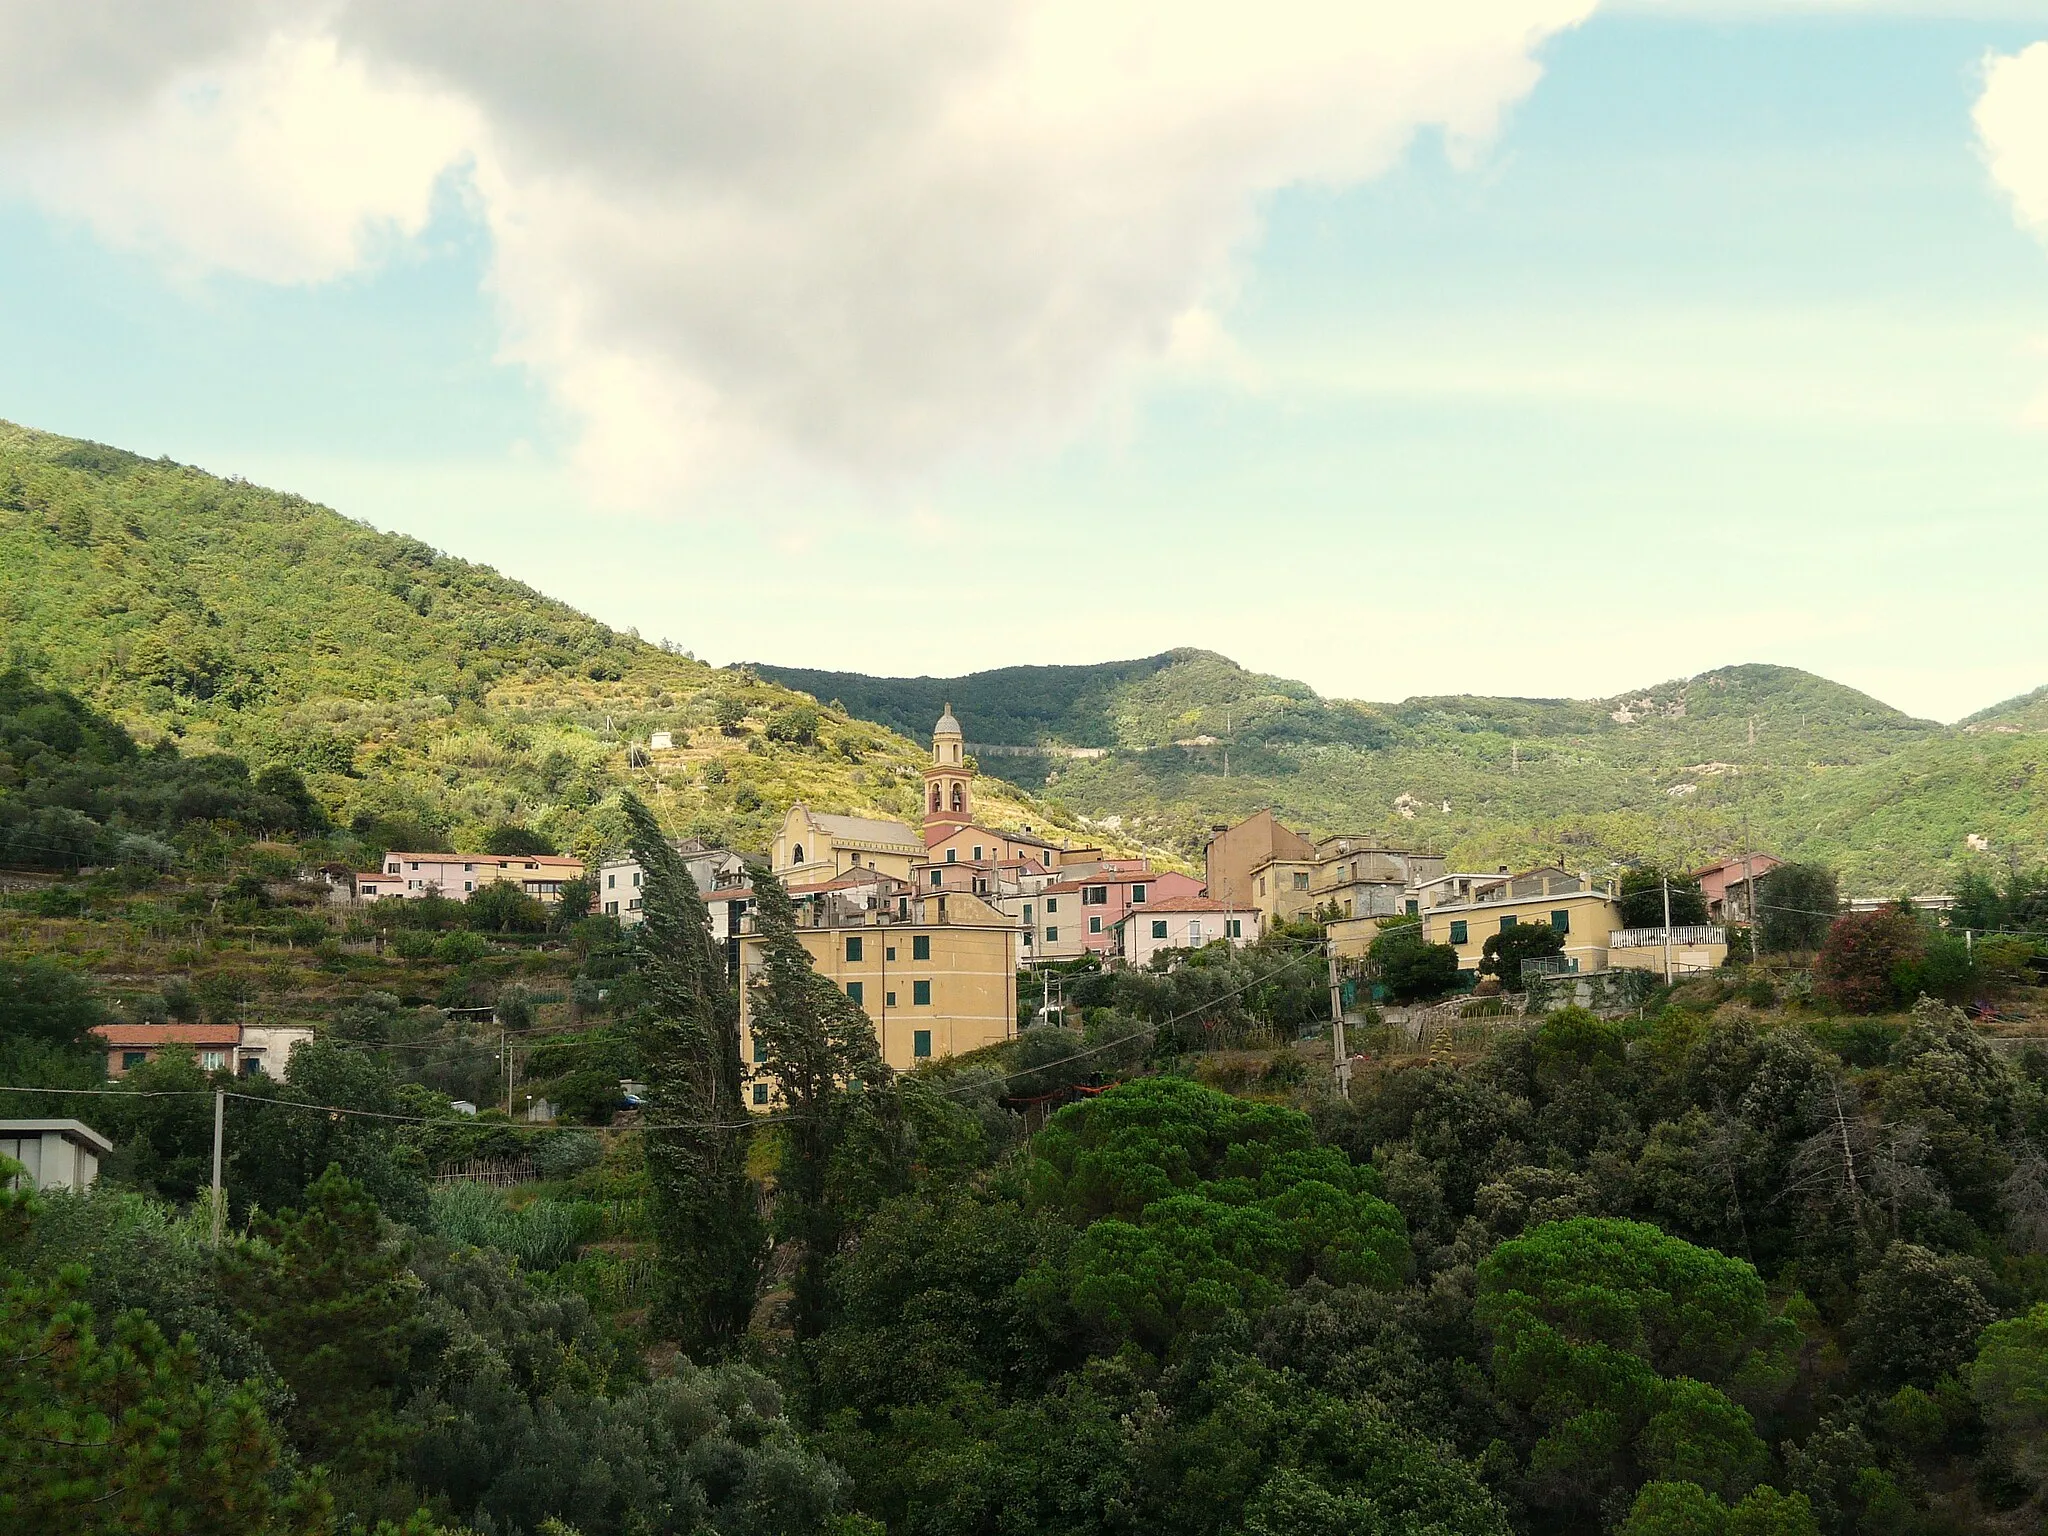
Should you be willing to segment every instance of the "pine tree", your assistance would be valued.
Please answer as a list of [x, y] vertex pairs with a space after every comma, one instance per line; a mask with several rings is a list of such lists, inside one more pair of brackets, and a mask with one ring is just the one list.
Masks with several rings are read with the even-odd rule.
[[751, 984], [750, 1015], [758, 1071], [776, 1082], [784, 1122], [776, 1188], [777, 1235], [796, 1242], [799, 1257], [794, 1286], [794, 1324], [799, 1339], [821, 1332], [826, 1312], [824, 1273], [853, 1218], [837, 1187], [839, 1154], [852, 1121], [871, 1106], [870, 1096], [887, 1093], [891, 1074], [881, 1057], [874, 1028], [864, 1009], [817, 971], [797, 934], [794, 909], [784, 888], [772, 875], [755, 876], [755, 931], [762, 944], [762, 968]]
[[225, 1270], [228, 1292], [295, 1396], [287, 1428], [302, 1452], [344, 1474], [374, 1477], [391, 1468], [402, 1436], [395, 1417], [395, 1390], [404, 1372], [418, 1319], [420, 1283], [407, 1265], [405, 1253], [365, 1188], [332, 1166], [307, 1189], [304, 1209], [275, 1216], [259, 1212], [250, 1225], [254, 1242], [233, 1251]]
[[0, 1529], [67, 1536], [125, 1532], [206, 1531], [225, 1536], [306, 1536], [331, 1530], [328, 1500], [317, 1480], [301, 1476], [279, 1489], [277, 1438], [249, 1388], [210, 1386], [191, 1338], [173, 1344], [138, 1310], [115, 1318], [110, 1338], [98, 1335], [92, 1309], [79, 1295], [87, 1277], [75, 1266], [45, 1282], [11, 1270], [12, 1249], [31, 1231], [37, 1201], [4, 1187], [21, 1166], [0, 1158]]
[[643, 873], [643, 922], [635, 934], [649, 1002], [636, 1028], [650, 1094], [643, 1133], [661, 1275], [655, 1323], [700, 1362], [722, 1358], [748, 1326], [757, 1291], [765, 1240], [756, 1191], [747, 1174], [748, 1114], [743, 1100], [736, 1000], [728, 992], [711, 942], [707, 910], [686, 867], [644, 804], [629, 792], [620, 798], [631, 830], [631, 850]]

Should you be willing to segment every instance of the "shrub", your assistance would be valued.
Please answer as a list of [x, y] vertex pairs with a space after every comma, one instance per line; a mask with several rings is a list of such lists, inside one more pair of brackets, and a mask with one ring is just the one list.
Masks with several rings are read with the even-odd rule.
[[489, 950], [488, 941], [475, 932], [458, 930], [443, 935], [434, 942], [432, 951], [435, 958], [444, 963], [457, 965], [468, 964], [483, 957]]
[[1875, 912], [1847, 914], [1833, 921], [1815, 967], [1815, 982], [1823, 997], [1846, 1011], [1870, 1013], [1896, 1005], [1915, 975], [1926, 949], [1926, 935], [1918, 919], [1888, 908]]
[[602, 1226], [602, 1209], [591, 1202], [539, 1199], [514, 1209], [491, 1186], [460, 1181], [431, 1192], [431, 1223], [434, 1229], [455, 1243], [494, 1248], [512, 1255], [529, 1268], [552, 1269], [573, 1259], [578, 1245], [595, 1237]]
[[1757, 879], [1758, 934], [1763, 950], [1774, 952], [1814, 950], [1822, 943], [1841, 904], [1833, 871], [1817, 864], [1785, 864], [1772, 869]]
[[786, 744], [807, 747], [815, 745], [823, 716], [816, 707], [805, 703], [793, 703], [777, 709], [769, 717], [764, 732], [768, 739]]
[[436, 939], [433, 933], [423, 930], [407, 928], [401, 930], [393, 936], [392, 947], [401, 958], [414, 961], [427, 960], [435, 953]]

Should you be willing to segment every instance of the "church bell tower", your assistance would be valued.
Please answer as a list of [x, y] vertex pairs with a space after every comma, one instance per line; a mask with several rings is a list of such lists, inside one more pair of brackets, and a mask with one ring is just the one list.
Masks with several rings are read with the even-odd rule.
[[934, 728], [931, 763], [924, 771], [925, 824], [928, 828], [936, 825], [963, 825], [971, 819], [971, 774], [966, 764], [962, 731], [949, 703]]

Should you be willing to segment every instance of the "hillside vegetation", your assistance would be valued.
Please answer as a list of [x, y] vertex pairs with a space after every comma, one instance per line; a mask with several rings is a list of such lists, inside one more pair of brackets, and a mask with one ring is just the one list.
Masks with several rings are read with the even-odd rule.
[[[498, 573], [352, 521], [304, 499], [170, 463], [0, 423], [0, 638], [6, 662], [36, 683], [64, 688], [121, 722], [143, 750], [171, 742], [187, 757], [232, 753], [259, 777], [269, 767], [297, 769], [324, 813], [372, 847], [399, 841], [474, 848], [488, 829], [511, 822], [538, 831], [557, 847], [581, 852], [622, 842], [612, 797], [632, 781], [672, 829], [745, 848], [763, 848], [788, 805], [916, 818], [923, 750], [914, 742], [741, 671], [722, 671], [609, 628]], [[993, 788], [981, 807], [990, 820], [1056, 825], [1054, 813]], [[656, 728], [672, 731], [676, 750], [649, 755], [632, 752]]]
[[1076, 761], [1059, 753], [990, 759], [994, 769], [1124, 833], [1197, 853], [1210, 827], [1268, 805], [1316, 832], [1359, 831], [1438, 849], [1469, 868], [1553, 858], [1579, 866], [1638, 860], [1691, 863], [1752, 847], [1835, 865], [1855, 892], [1943, 889], [1975, 861], [2035, 860], [2048, 852], [2048, 810], [2034, 798], [2048, 714], [2036, 693], [1951, 728], [1911, 717], [1869, 696], [1798, 669], [1756, 664], [1730, 667], [1597, 700], [1419, 697], [1388, 704], [1324, 700], [1305, 685], [1249, 672], [1210, 652], [1186, 650], [1098, 667], [1009, 669], [953, 679], [882, 679], [754, 664], [753, 670], [885, 720], [951, 697], [975, 740], [1026, 746], [1108, 748], [1104, 757]]

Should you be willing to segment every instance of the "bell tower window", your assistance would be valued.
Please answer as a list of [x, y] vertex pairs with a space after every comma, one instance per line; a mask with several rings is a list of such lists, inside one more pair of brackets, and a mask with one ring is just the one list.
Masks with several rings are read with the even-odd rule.
[[957, 783], [952, 786], [951, 797], [951, 810], [957, 813], [964, 811], [964, 787]]
[[931, 809], [932, 813], [938, 813], [943, 809], [941, 788], [935, 784], [931, 791]]
[[801, 865], [804, 861], [805, 854], [803, 844], [794, 844], [792, 850], [792, 864]]

